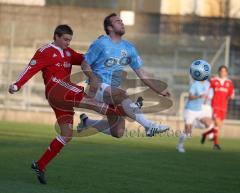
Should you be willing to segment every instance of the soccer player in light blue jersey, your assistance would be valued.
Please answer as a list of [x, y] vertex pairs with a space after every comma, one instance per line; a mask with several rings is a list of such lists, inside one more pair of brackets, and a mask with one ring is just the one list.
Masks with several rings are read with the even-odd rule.
[[[108, 104], [116, 105], [121, 104], [125, 113], [131, 118], [135, 120], [145, 128], [147, 136], [152, 136], [156, 133], [166, 132], [170, 127], [157, 124], [145, 118], [145, 117], [141, 111], [129, 97], [125, 90], [121, 89], [121, 86], [124, 68], [129, 65], [136, 74], [147, 86], [160, 95], [169, 96], [169, 93], [167, 89], [164, 90], [157, 85], [147, 74], [143, 69], [143, 63], [136, 49], [133, 44], [121, 38], [125, 33], [124, 25], [121, 19], [113, 12], [104, 19], [104, 29], [107, 34], [101, 36], [91, 44], [89, 49], [85, 55], [84, 60], [82, 64], [82, 68], [86, 75], [88, 76], [90, 89], [88, 94], [100, 102], [104, 102]], [[89, 119], [86, 115], [82, 115], [81, 123], [85, 122], [83, 125], [89, 126], [94, 124], [97, 129], [103, 128], [110, 128], [105, 132], [115, 137], [120, 137], [123, 135], [125, 127], [125, 121], [122, 117], [115, 115], [107, 116], [108, 121], [97, 121]]]
[[184, 116], [185, 128], [184, 132], [180, 135], [178, 144], [177, 145], [177, 149], [180, 153], [184, 153], [185, 152], [184, 143], [187, 138], [190, 137], [194, 123], [194, 122], [198, 121], [202, 123], [203, 124], [205, 128], [209, 128], [210, 129], [214, 127], [214, 123], [211, 116], [211, 112], [210, 114], [204, 109], [203, 108], [204, 104], [207, 104], [211, 99], [212, 95], [212, 91], [210, 88], [210, 84], [208, 80], [203, 80], [205, 81], [194, 81], [191, 85], [189, 91], [189, 96], [185, 106], [184, 112]]

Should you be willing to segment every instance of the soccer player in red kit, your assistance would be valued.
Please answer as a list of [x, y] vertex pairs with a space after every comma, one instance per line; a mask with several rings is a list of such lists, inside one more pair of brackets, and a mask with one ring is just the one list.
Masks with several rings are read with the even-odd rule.
[[[9, 93], [13, 94], [18, 91], [28, 80], [38, 72], [42, 71], [45, 87], [45, 95], [56, 116], [61, 132], [50, 144], [46, 151], [38, 161], [34, 161], [31, 166], [36, 172], [39, 182], [46, 185], [45, 174], [45, 167], [60, 151], [72, 138], [73, 130], [73, 121], [74, 111], [73, 107], [87, 108], [104, 114], [109, 114], [117, 112], [119, 114], [123, 113], [119, 107], [120, 111], [116, 108], [110, 107], [103, 103], [96, 102], [95, 99], [86, 97], [83, 87], [73, 84], [70, 80], [72, 65], [78, 65], [80, 66], [83, 60], [83, 55], [76, 52], [68, 47], [72, 39], [73, 31], [68, 25], [58, 25], [54, 32], [54, 41], [38, 49], [28, 65], [20, 75], [16, 82], [9, 86]], [[90, 69], [88, 73], [92, 73]]]
[[221, 149], [218, 143], [218, 130], [222, 127], [225, 116], [227, 112], [228, 104], [228, 100], [234, 98], [234, 86], [231, 80], [227, 78], [228, 76], [228, 68], [224, 65], [219, 67], [218, 72], [219, 76], [217, 77], [212, 78], [210, 82], [211, 87], [213, 90], [214, 94], [212, 100], [213, 118], [215, 122], [216, 128], [203, 133], [202, 140], [203, 144], [205, 140], [205, 139], [208, 134], [213, 133], [214, 135], [214, 144], [213, 149], [217, 150]]
[[80, 86], [72, 84], [70, 81], [70, 77], [72, 65], [78, 65], [80, 66], [83, 59], [83, 55], [75, 52], [75, 51], [68, 47], [72, 38], [73, 32], [71, 28], [67, 25], [60, 25], [56, 27], [54, 34], [54, 42], [46, 45], [37, 50], [35, 54], [31, 60], [29, 64], [21, 74], [14, 84], [10, 85], [9, 90], [11, 94], [20, 90], [21, 87], [34, 75], [41, 70], [44, 81], [45, 87], [45, 94], [48, 101], [55, 113], [61, 132], [50, 144], [46, 151], [38, 161], [32, 163], [31, 167], [35, 170], [40, 183], [47, 184], [44, 175], [44, 171], [46, 166], [71, 139], [72, 137], [72, 128], [74, 111], [71, 104], [65, 104], [61, 103], [60, 98], [62, 98], [61, 94], [65, 93], [64, 97], [71, 100], [71, 98], [75, 101], [81, 101], [84, 95], [84, 88]]

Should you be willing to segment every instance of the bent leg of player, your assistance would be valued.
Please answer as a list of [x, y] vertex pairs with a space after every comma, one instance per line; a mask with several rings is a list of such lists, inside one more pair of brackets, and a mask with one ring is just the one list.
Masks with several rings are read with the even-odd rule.
[[[121, 106], [120, 105], [115, 107], [111, 105], [106, 104], [101, 101], [100, 102], [96, 100], [93, 98], [88, 97], [83, 91], [83, 87], [74, 84], [69, 82], [65, 82], [61, 80], [61, 84], [56, 84], [49, 92], [47, 97], [50, 105], [53, 107], [59, 107], [57, 108], [67, 109], [73, 107], [85, 108], [88, 109], [93, 110], [100, 113], [104, 115], [116, 115], [124, 116], [126, 115]], [[141, 98], [139, 98], [137, 102], [139, 101], [141, 104]]]
[[125, 91], [116, 87], [113, 87], [109, 86], [105, 88], [103, 92], [103, 99], [105, 103], [115, 105], [121, 104], [124, 111], [128, 116], [129, 117], [136, 121], [144, 127], [146, 132], [147, 136], [154, 136], [155, 133], [159, 133], [166, 132], [168, 129], [169, 131], [169, 126], [156, 124], [149, 120], [145, 118], [144, 114], [142, 112], [134, 102], [130, 99]]
[[202, 125], [206, 126], [204, 127], [207, 128], [207, 131], [202, 134], [201, 141], [200, 140], [201, 144], [204, 144], [205, 141], [207, 136], [211, 133], [214, 132], [215, 127], [214, 123], [212, 119], [208, 117], [204, 117], [200, 119], [200, 122], [204, 124]]
[[[125, 113], [123, 108], [122, 105], [118, 105], [116, 106], [108, 104], [102, 102], [98, 102], [96, 99], [88, 97], [86, 94], [81, 100], [77, 106], [75, 107], [82, 108], [92, 110], [93, 110], [101, 114], [106, 115], [114, 115], [123, 116], [127, 116], [127, 114]], [[142, 97], [138, 97], [135, 103], [140, 110], [143, 104], [143, 102], [142, 104], [143, 98]]]
[[[65, 82], [64, 86], [60, 85], [56, 85], [51, 91], [51, 96], [49, 93], [49, 100], [51, 105], [58, 106], [63, 105], [66, 107], [70, 106], [88, 108], [94, 110], [103, 114], [118, 114], [122, 114], [126, 113], [129, 117], [135, 120], [139, 123], [145, 128], [147, 136], [154, 136], [155, 133], [161, 133], [169, 130], [169, 127], [164, 125], [159, 125], [150, 121], [146, 119], [141, 111], [138, 106], [129, 99], [125, 91], [115, 87], [111, 87], [105, 84], [101, 84], [102, 88], [99, 88], [96, 94], [96, 98], [98, 102], [104, 102], [116, 106], [120, 104], [124, 111], [118, 110], [122, 108], [115, 109], [103, 104], [96, 105], [91, 99], [84, 97], [83, 99], [83, 87], [75, 85], [71, 83], [67, 83]], [[89, 101], [94, 103], [89, 105]]]
[[114, 137], [119, 138], [123, 136], [125, 128], [125, 121], [122, 117], [114, 115], [109, 115], [107, 116], [107, 120], [101, 119], [103, 120], [95, 120], [91, 119], [85, 114], [81, 114], [80, 117], [80, 123], [79, 123], [77, 128], [78, 132], [80, 132], [88, 128], [89, 127], [93, 127], [99, 131], [107, 135], [111, 135]]

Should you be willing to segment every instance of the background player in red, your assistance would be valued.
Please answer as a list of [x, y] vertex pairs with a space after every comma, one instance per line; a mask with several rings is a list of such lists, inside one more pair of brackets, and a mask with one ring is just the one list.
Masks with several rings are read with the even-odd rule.
[[84, 88], [75, 84], [70, 81], [70, 77], [72, 65], [80, 65], [83, 60], [83, 55], [76, 52], [68, 47], [72, 39], [73, 31], [68, 25], [58, 25], [54, 32], [54, 42], [46, 45], [37, 50], [35, 54], [28, 65], [18, 78], [15, 83], [9, 86], [9, 92], [12, 94], [20, 90], [21, 87], [33, 76], [41, 70], [45, 86], [45, 95], [56, 116], [61, 132], [50, 144], [46, 151], [38, 161], [32, 163], [32, 167], [35, 171], [41, 184], [46, 184], [45, 175], [45, 167], [72, 138], [73, 132], [73, 121], [74, 111], [73, 107], [87, 108], [105, 114], [109, 114], [117, 112], [119, 114], [124, 113], [116, 108], [110, 107], [106, 104], [97, 102], [91, 98], [84, 97]]
[[221, 149], [218, 143], [218, 132], [221, 128], [227, 112], [228, 104], [228, 100], [234, 98], [234, 86], [232, 82], [228, 77], [228, 69], [227, 67], [223, 65], [224, 66], [220, 66], [218, 70], [218, 74], [219, 76], [212, 78], [210, 82], [211, 88], [212, 88], [214, 93], [213, 95], [212, 102], [213, 114], [213, 118], [215, 122], [216, 128], [203, 133], [202, 139], [202, 143], [204, 143], [206, 136], [211, 133], [214, 133], [214, 144], [213, 149], [219, 150]]

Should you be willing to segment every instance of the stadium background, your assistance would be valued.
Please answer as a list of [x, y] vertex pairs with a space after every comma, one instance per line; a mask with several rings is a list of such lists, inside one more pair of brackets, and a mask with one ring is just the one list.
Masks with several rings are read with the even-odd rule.
[[[240, 5], [239, 0], [45, 0], [0, 0], [0, 193], [80, 193], [174, 193], [240, 193], [240, 185], [239, 166], [240, 160], [239, 97], [240, 43], [239, 36], [240, 20]], [[200, 134], [201, 130], [193, 130], [197, 136], [186, 141], [186, 154], [179, 154], [176, 150], [176, 144], [178, 140], [177, 132], [149, 138], [129, 132], [123, 138], [119, 139], [100, 134], [89, 137], [75, 137], [47, 167], [47, 185], [43, 186], [39, 183], [30, 167], [32, 160], [37, 159], [56, 135], [54, 128], [55, 118], [44, 97], [44, 88], [41, 73], [27, 83], [21, 91], [12, 96], [7, 92], [8, 86], [25, 67], [37, 48], [43, 44], [51, 41], [52, 33], [56, 25], [66, 23], [72, 26], [75, 34], [71, 45], [76, 49], [85, 52], [91, 42], [103, 32], [102, 21], [105, 15], [114, 11], [121, 14], [123, 10], [131, 11], [128, 19], [135, 13], [135, 24], [127, 26], [126, 38], [135, 43], [144, 60], [147, 70], [154, 73], [158, 78], [167, 82], [173, 95], [174, 104], [172, 108], [166, 111], [147, 115], [149, 118], [164, 122], [171, 125], [173, 129], [184, 129], [181, 115], [189, 84], [188, 67], [193, 60], [200, 57], [207, 60], [213, 65], [214, 73], [220, 64], [227, 64], [230, 68], [230, 76], [234, 81], [236, 89], [236, 99], [229, 104], [229, 113], [221, 134], [220, 143], [223, 150], [219, 151], [212, 150], [212, 142], [207, 140], [204, 145], [199, 143]], [[126, 129], [138, 129], [139, 125], [129, 122]], [[152, 99], [150, 95], [145, 97], [144, 106]], [[75, 122], [76, 126], [78, 116], [83, 109], [78, 109]], [[74, 72], [79, 72], [79, 68], [74, 68]], [[74, 81], [80, 81], [74, 76]], [[128, 71], [129, 76], [134, 76]]]
[[[224, 64], [230, 67], [230, 77], [234, 82], [236, 89], [236, 99], [229, 103], [229, 111], [222, 135], [226, 137], [240, 137], [239, 120], [240, 104], [239, 89], [240, 79], [238, 75], [240, 70], [240, 41], [239, 37], [240, 23], [240, 3], [236, 0], [170, 0], [103, 0], [99, 1], [91, 0], [86, 1], [82, 0], [63, 0], [59, 1], [49, 0], [32, 1], [28, 0], [0, 0], [0, 116], [0, 121], [28, 122], [54, 124], [55, 118], [44, 97], [44, 87], [40, 73], [36, 76], [17, 94], [11, 96], [7, 93], [8, 85], [15, 80], [17, 76], [25, 67], [38, 47], [51, 41], [52, 33], [56, 25], [65, 23], [70, 25], [74, 30], [74, 37], [72, 43], [72, 47], [84, 53], [91, 42], [103, 33], [102, 20], [108, 13], [115, 12], [122, 14], [124, 10], [134, 14], [134, 23], [127, 26], [126, 38], [135, 43], [143, 59], [148, 71], [153, 73], [159, 78], [167, 82], [174, 101], [173, 107], [166, 111], [148, 115], [152, 119], [159, 121], [159, 117], [164, 122], [171, 125], [173, 129], [183, 129], [182, 112], [188, 89], [189, 83], [188, 67], [193, 60], [200, 58], [207, 60], [212, 64], [214, 74], [220, 65]], [[127, 128], [132, 128], [132, 123], [128, 123]], [[74, 68], [74, 72], [78, 72], [79, 68]], [[82, 112], [81, 108], [75, 117]], [[150, 100], [151, 96], [143, 96]], [[132, 76], [130, 70], [128, 75]]]

